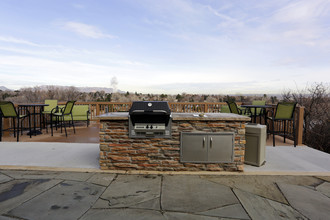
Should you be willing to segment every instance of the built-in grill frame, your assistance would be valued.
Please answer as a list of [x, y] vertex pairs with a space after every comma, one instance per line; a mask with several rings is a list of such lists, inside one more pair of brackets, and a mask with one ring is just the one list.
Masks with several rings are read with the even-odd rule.
[[132, 103], [132, 106], [129, 111], [129, 138], [171, 138], [171, 127], [172, 121], [171, 110], [167, 102], [161, 101], [136, 101]]

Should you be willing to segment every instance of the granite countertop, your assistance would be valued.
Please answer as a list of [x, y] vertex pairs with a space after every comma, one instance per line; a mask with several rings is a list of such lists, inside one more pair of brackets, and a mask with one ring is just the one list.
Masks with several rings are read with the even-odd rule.
[[235, 114], [229, 113], [184, 113], [172, 113], [172, 119], [173, 121], [178, 120], [193, 120], [210, 121], [214, 120], [229, 121], [249, 121], [251, 120], [249, 117]]
[[128, 120], [128, 116], [129, 116], [128, 112], [109, 112], [111, 113], [106, 113], [95, 117], [98, 119], [103, 120]]
[[[174, 121], [187, 120], [192, 120], [211, 121], [215, 120], [228, 121], [248, 121], [252, 120], [249, 117], [230, 113], [206, 113], [202, 114], [198, 113], [172, 113], [172, 120]], [[128, 112], [113, 112], [109, 113], [103, 114], [102, 115], [95, 117], [101, 120], [128, 120], [128, 116], [129, 116]]]

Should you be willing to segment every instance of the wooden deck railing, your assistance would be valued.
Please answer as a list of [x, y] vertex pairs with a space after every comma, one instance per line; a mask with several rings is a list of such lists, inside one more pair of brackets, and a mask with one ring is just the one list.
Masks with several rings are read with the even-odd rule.
[[[209, 103], [205, 102], [196, 103], [198, 102], [170, 102], [169, 104], [172, 112], [193, 113], [201, 112], [208, 113], [219, 113], [224, 111], [227, 104], [224, 102]], [[90, 110], [91, 114], [91, 120], [97, 121], [96, 116], [109, 112], [125, 112], [129, 111], [132, 103], [130, 102], [76, 102], [76, 105], [89, 105]], [[295, 112], [296, 134], [296, 140], [298, 145], [302, 145], [303, 135], [303, 123], [304, 107], [297, 106]], [[7, 119], [3, 121], [4, 128], [9, 127], [12, 121]], [[292, 133], [292, 123], [287, 123], [288, 131]], [[36, 117], [36, 124], [38, 125], [40, 124], [39, 117]], [[276, 126], [283, 126], [283, 123], [277, 123]], [[66, 102], [60, 102], [59, 105], [64, 105]], [[239, 101], [237, 104], [240, 105]]]

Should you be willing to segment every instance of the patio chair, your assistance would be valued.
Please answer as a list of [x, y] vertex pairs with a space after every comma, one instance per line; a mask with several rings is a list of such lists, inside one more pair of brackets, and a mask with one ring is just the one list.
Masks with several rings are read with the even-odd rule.
[[51, 134], [53, 137], [53, 120], [56, 119], [56, 127], [57, 127], [59, 123], [61, 127], [61, 134], [62, 132], [62, 127], [64, 127], [65, 133], [67, 138], [67, 131], [66, 129], [64, 117], [66, 116], [70, 116], [72, 120], [66, 121], [70, 124], [68, 125], [72, 124], [74, 132], [75, 134], [75, 127], [73, 121], [72, 110], [74, 105], [76, 101], [67, 101], [66, 105], [62, 108], [56, 109], [58, 108], [54, 108], [51, 112]]
[[226, 101], [226, 102], [228, 105], [230, 112], [236, 114], [248, 116], [251, 116], [251, 112], [247, 109], [239, 108], [238, 107], [236, 103], [237, 102], [231, 101]]
[[[265, 112], [266, 113], [264, 109], [262, 108], [257, 108], [256, 111], [256, 116], [259, 116], [260, 124], [261, 122], [262, 115], [263, 116], [265, 116]], [[266, 101], [258, 100], [254, 100], [253, 102], [252, 100], [252, 105], [265, 105], [266, 103]], [[249, 109], [251, 110], [251, 114], [254, 115], [255, 113], [255, 109], [253, 108]]]
[[[272, 117], [267, 117], [267, 121], [271, 121], [271, 126], [267, 122], [267, 126], [268, 132], [273, 134], [273, 145], [275, 148], [275, 134], [283, 134], [284, 138], [284, 144], [286, 140], [286, 125], [288, 121], [292, 122], [293, 131], [294, 147], [296, 147], [296, 135], [295, 126], [294, 111], [297, 103], [295, 102], [279, 102], [276, 107], [275, 113], [271, 110], [270, 109]], [[276, 131], [275, 122], [281, 122], [277, 128], [278, 128]]]
[[228, 105], [221, 105], [220, 110], [221, 113], [231, 113]]
[[[0, 133], [0, 140], [1, 142], [2, 132], [3, 131], [9, 130], [13, 130], [15, 138], [17, 135], [17, 142], [19, 142], [19, 132], [20, 130], [22, 135], [23, 133], [23, 120], [28, 117], [29, 123], [29, 131], [30, 139], [32, 134], [31, 129], [31, 122], [30, 113], [27, 109], [26, 112], [26, 114], [20, 114], [20, 110], [17, 114], [17, 112], [13, 103], [9, 101], [3, 101], [1, 102], [0, 103], [0, 111], [3, 118], [11, 118], [13, 119], [12, 123], [12, 127], [7, 129], [2, 129], [2, 125], [1, 128]], [[16, 122], [16, 118], [17, 120], [17, 127], [15, 126]], [[2, 124], [2, 120], [0, 123]], [[20, 125], [21, 122], [21, 127]]]
[[46, 130], [48, 133], [47, 124], [48, 120], [46, 119], [48, 118], [50, 122], [50, 118], [51, 112], [52, 110], [57, 107], [58, 101], [56, 100], [45, 100], [45, 104], [48, 104], [48, 106], [45, 106], [42, 112], [43, 118], [43, 124], [45, 128], [46, 126]]

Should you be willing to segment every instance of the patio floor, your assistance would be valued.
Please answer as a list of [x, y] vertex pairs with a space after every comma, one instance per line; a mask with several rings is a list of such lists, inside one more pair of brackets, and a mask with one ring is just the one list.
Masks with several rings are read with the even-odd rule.
[[[76, 127], [76, 134], [73, 134], [73, 129], [68, 129], [68, 137], [58, 131], [54, 132], [54, 137], [44, 131], [42, 135], [34, 136], [30, 139], [27, 135], [22, 135], [21, 142], [17, 143], [15, 137], [4, 137], [2, 142], [0, 142], [0, 167], [9, 167], [13, 166], [27, 168], [44, 167], [74, 169], [86, 169], [99, 170], [98, 158], [99, 156], [99, 141], [98, 136], [99, 129], [98, 124], [93, 124], [87, 128], [86, 126], [80, 126]], [[297, 146], [295, 149], [291, 140], [284, 144], [281, 137], [276, 137], [276, 147], [272, 147], [272, 141], [270, 137], [267, 141], [266, 154], [266, 161], [265, 165], [258, 167], [249, 165], [245, 165], [244, 173], [249, 174], [291, 174], [295, 173], [300, 174], [312, 174], [318, 173], [322, 175], [330, 175], [330, 154], [325, 153], [306, 146]]]

